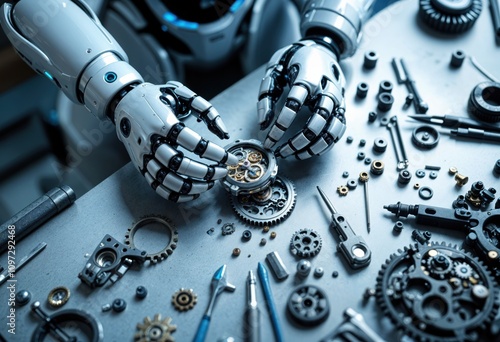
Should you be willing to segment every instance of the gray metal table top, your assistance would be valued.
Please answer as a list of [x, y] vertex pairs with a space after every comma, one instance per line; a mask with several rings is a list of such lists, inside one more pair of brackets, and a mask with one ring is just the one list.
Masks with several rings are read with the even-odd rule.
[[[212, 341], [227, 337], [243, 340], [243, 316], [246, 300], [245, 280], [250, 269], [256, 271], [258, 261], [263, 263], [267, 252], [278, 251], [292, 275], [280, 283], [272, 277], [271, 284], [284, 331], [285, 341], [320, 340], [341, 322], [343, 310], [350, 306], [363, 315], [367, 323], [387, 341], [398, 340], [394, 328], [372, 299], [365, 303], [362, 298], [366, 287], [375, 287], [377, 274], [390, 254], [411, 243], [411, 231], [418, 226], [411, 220], [405, 220], [405, 227], [400, 235], [393, 234], [394, 218], [381, 206], [399, 201], [410, 204], [420, 203], [448, 207], [459, 194], [464, 194], [472, 181], [481, 180], [488, 186], [499, 188], [499, 179], [491, 171], [500, 154], [498, 144], [453, 138], [443, 133], [436, 149], [422, 151], [411, 144], [411, 132], [418, 125], [406, 119], [406, 115], [414, 113], [413, 109], [401, 110], [407, 93], [404, 85], [398, 85], [390, 63], [392, 57], [404, 57], [412, 72], [422, 96], [430, 104], [429, 114], [451, 114], [467, 117], [466, 107], [469, 94], [474, 85], [486, 79], [466, 60], [460, 69], [454, 70], [448, 67], [452, 51], [459, 49], [475, 57], [491, 72], [498, 72], [499, 47], [495, 45], [489, 12], [484, 10], [472, 31], [454, 38], [432, 33], [417, 21], [417, 2], [403, 1], [378, 14], [365, 27], [365, 34], [358, 54], [342, 63], [348, 83], [346, 91], [348, 129], [344, 137], [327, 155], [305, 161], [279, 160], [279, 173], [294, 181], [297, 194], [295, 210], [287, 220], [271, 228], [278, 236], [272, 240], [260, 230], [241, 222], [234, 213], [228, 196], [219, 184], [196, 200], [178, 205], [163, 200], [150, 189], [140, 174], [129, 164], [82, 197], [71, 207], [19, 243], [15, 252], [19, 259], [40, 241], [48, 242], [46, 250], [17, 274], [17, 290], [28, 289], [49, 313], [54, 312], [45, 301], [51, 288], [62, 285], [72, 290], [71, 298], [63, 308], [81, 308], [93, 314], [103, 324], [105, 341], [132, 341], [137, 324], [146, 316], [153, 317], [156, 313], [172, 317], [177, 329], [173, 336], [179, 341], [191, 340], [208, 303], [212, 275], [223, 264], [227, 264], [228, 280], [237, 287], [235, 293], [223, 292], [217, 300], [207, 340]], [[128, 227], [142, 217], [150, 214], [166, 216], [176, 225], [179, 236], [178, 246], [168, 259], [158, 264], [132, 268], [115, 285], [91, 290], [76, 277], [86, 263], [85, 254], [91, 254], [106, 233], [123, 242]], [[417, 181], [434, 189], [434, 197], [424, 202], [413, 188], [416, 178], [406, 187], [397, 186], [396, 160], [388, 130], [377, 122], [368, 124], [367, 113], [375, 109], [378, 85], [383, 79], [394, 83], [394, 106], [386, 116], [398, 115], [412, 173], [426, 165], [442, 166], [436, 179], [430, 179], [428, 174]], [[231, 140], [263, 137], [256, 124], [256, 97], [263, 70], [259, 69], [212, 100], [230, 130]], [[330, 215], [315, 189], [317, 185], [322, 187], [340, 212], [344, 214], [356, 232], [364, 237], [373, 252], [371, 265], [355, 272], [349, 268], [336, 250], [338, 240], [329, 229]], [[292, 290], [300, 283], [317, 285], [326, 291], [332, 309], [328, 319], [317, 327], [305, 328], [293, 324], [286, 314], [286, 302]], [[324, 267], [325, 275], [319, 279], [311, 276], [301, 282], [294, 276], [297, 260], [289, 251], [290, 237], [299, 228], [312, 228], [322, 236], [322, 251], [311, 260], [313, 267]], [[370, 235], [366, 230], [363, 193], [361, 185], [342, 198], [336, 192], [337, 185], [346, 184], [342, 174], [346, 170], [354, 178], [369, 167], [355, 157], [363, 150], [368, 157], [381, 159], [386, 165], [384, 174], [369, 181], [372, 228]], [[8, 290], [5, 284], [0, 288], [0, 333], [12, 341], [27, 341], [39, 322], [30, 312], [29, 306], [16, 307], [16, 335], [7, 334], [6, 325]], [[171, 295], [180, 288], [192, 288], [198, 296], [198, 304], [189, 312], [176, 312], [171, 303]], [[434, 240], [462, 245], [465, 233], [461, 232], [421, 226], [432, 232]], [[263, 341], [273, 340], [271, 324], [260, 285], [257, 293], [261, 311]], [[153, 250], [162, 245], [162, 232], [150, 231], [150, 235], [137, 233], [138, 247]], [[101, 312], [101, 306], [116, 298], [124, 298], [129, 304], [123, 313]], [[375, 50], [379, 56], [377, 67], [370, 72], [362, 69], [364, 51]], [[446, 170], [453, 165], [471, 180], [464, 188], [459, 188]], [[382, 137], [390, 143], [385, 154], [374, 155], [371, 148], [375, 137]], [[356, 85], [362, 80], [371, 86], [367, 99], [355, 100]], [[220, 227], [227, 222], [235, 222], [237, 232], [228, 236], [221, 236]], [[137, 285], [146, 286], [150, 293], [142, 302], [134, 299]], [[243, 229], [252, 229], [253, 238], [244, 244], [240, 239]], [[216, 142], [192, 117], [186, 122]], [[232, 257], [232, 251], [236, 246], [242, 250], [240, 257]], [[258, 245], [263, 236], [268, 240], [265, 246]], [[366, 147], [358, 146], [360, 139], [366, 139]], [[345, 141], [348, 135], [355, 139], [350, 145]], [[2, 266], [6, 264], [6, 254], [0, 257]], [[216, 228], [213, 235], [206, 234], [211, 227]], [[334, 270], [339, 273], [337, 278], [331, 277]]]

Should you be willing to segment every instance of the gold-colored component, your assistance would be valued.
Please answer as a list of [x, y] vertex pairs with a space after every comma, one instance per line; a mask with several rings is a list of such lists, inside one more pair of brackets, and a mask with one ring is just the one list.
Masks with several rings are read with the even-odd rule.
[[469, 279], [468, 279], [471, 284], [474, 285], [478, 284], [478, 279], [477, 279], [473, 277], [469, 277]]
[[346, 196], [348, 194], [349, 190], [347, 186], [342, 185], [342, 186], [337, 187], [337, 192], [342, 196]]
[[499, 255], [498, 254], [496, 251], [490, 250], [492, 251], [489, 251], [487, 255], [488, 255], [488, 258], [493, 259], [497, 259]]
[[448, 168], [450, 169], [448, 170], [449, 174], [453, 175], [457, 173], [458, 171], [458, 169], [457, 168], [452, 166], [453, 167]]
[[419, 183], [415, 183], [414, 185], [414, 189], [419, 189], [420, 188], [420, 184]]
[[468, 192], [467, 192], [465, 196], [468, 202], [469, 202], [475, 207], [480, 207], [482, 202], [481, 198], [477, 197], [479, 196], [474, 196], [470, 191]]
[[48, 303], [52, 306], [57, 308], [62, 306], [69, 300], [70, 296], [70, 291], [67, 287], [61, 286], [60, 286], [51, 290], [48, 296]]
[[172, 303], [177, 311], [185, 311], [189, 310], [193, 308], [197, 302], [197, 296], [192, 289], [189, 289], [181, 288], [172, 295]]
[[270, 238], [272, 239], [276, 238], [277, 235], [276, 232], [275, 233], [274, 231], [270, 233]]
[[168, 317], [162, 320], [161, 315], [156, 313], [153, 320], [148, 316], [144, 318], [144, 323], [138, 323], [136, 328], [137, 330], [134, 336], [134, 341], [139, 342], [176, 342], [171, 333], [177, 330], [177, 326], [171, 324], [172, 318]]
[[380, 160], [374, 160], [371, 165], [370, 170], [371, 173], [375, 175], [379, 175], [383, 173], [384, 169], [384, 163]]
[[241, 251], [241, 249], [239, 248], [234, 248], [232, 252], [232, 255], [236, 257], [240, 255]]
[[369, 176], [368, 172], [364, 171], [359, 174], [359, 180], [362, 182], [367, 182], [369, 180]]
[[461, 186], [465, 185], [468, 181], [469, 179], [468, 177], [458, 173], [456, 173], [454, 178], [456, 182], [457, 186]]
[[270, 228], [269, 226], [264, 226], [263, 229], [263, 233], [265, 233], [269, 232]]
[[248, 157], [248, 160], [253, 163], [256, 163], [261, 161], [263, 156], [262, 155], [260, 152], [251, 152]]

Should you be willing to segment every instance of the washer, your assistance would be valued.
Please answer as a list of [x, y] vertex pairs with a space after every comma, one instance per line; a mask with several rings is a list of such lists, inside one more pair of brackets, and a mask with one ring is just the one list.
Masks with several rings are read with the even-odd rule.
[[437, 146], [438, 142], [439, 142], [440, 136], [439, 132], [433, 127], [428, 125], [423, 125], [414, 129], [412, 135], [412, 141], [414, 145], [420, 148], [425, 149], [431, 149]]
[[422, 186], [424, 187], [420, 187], [418, 192], [421, 199], [422, 198], [423, 200], [427, 200], [433, 197], [433, 191], [430, 187], [426, 186]]

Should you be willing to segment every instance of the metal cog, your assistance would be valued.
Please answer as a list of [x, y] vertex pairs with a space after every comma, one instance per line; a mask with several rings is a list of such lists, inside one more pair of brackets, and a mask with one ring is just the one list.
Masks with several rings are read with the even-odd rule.
[[456, 276], [461, 279], [467, 279], [473, 275], [473, 271], [470, 265], [464, 262], [456, 262], [453, 268], [455, 276]]
[[[377, 302], [382, 311], [402, 332], [416, 341], [435, 342], [467, 342], [484, 340], [489, 328], [498, 310], [499, 304], [499, 290], [489, 270], [475, 257], [451, 245], [431, 243], [426, 245], [415, 244], [405, 248], [392, 255], [382, 266], [377, 278], [376, 293]], [[437, 277], [428, 271], [433, 258], [443, 255], [452, 262], [451, 272], [445, 266], [446, 272], [443, 277]], [[470, 272], [470, 277], [457, 281], [456, 269], [457, 265], [466, 265]], [[440, 259], [437, 265], [445, 265], [444, 259]]]
[[322, 240], [320, 236], [315, 230], [309, 229], [304, 228], [297, 231], [292, 237], [290, 244], [290, 248], [292, 253], [300, 257], [307, 258], [312, 257], [316, 255], [320, 252], [322, 245]]
[[185, 311], [189, 310], [193, 308], [197, 302], [197, 296], [193, 291], [192, 289], [187, 289], [181, 288], [172, 295], [172, 303], [177, 310], [180, 311]]
[[440, 279], [444, 279], [446, 275], [448, 275], [453, 269], [453, 263], [450, 258], [446, 255], [441, 253], [437, 253], [434, 255], [430, 255], [429, 257], [422, 260], [422, 264], [426, 271], [431, 275]]
[[235, 227], [234, 223], [226, 223], [221, 227], [222, 235], [230, 235], [234, 233], [235, 231]]
[[134, 237], [137, 231], [138, 230], [148, 224], [152, 223], [161, 224], [168, 231], [170, 235], [170, 239], [163, 249], [158, 252], [154, 253], [149, 253], [146, 255], [146, 259], [153, 263], [157, 263], [167, 259], [169, 255], [171, 255], [177, 246], [178, 238], [178, 233], [174, 225], [168, 218], [161, 216], [147, 216], [142, 218], [137, 222], [133, 226], [127, 230], [125, 237], [125, 244], [131, 247], [131, 248], [135, 248]]
[[428, 26], [438, 31], [446, 33], [455, 33], [455, 34], [464, 32], [471, 28], [481, 13], [482, 7], [482, 0], [419, 0], [419, 16]]
[[247, 195], [231, 196], [231, 200], [233, 209], [241, 219], [250, 224], [258, 226], [268, 226], [276, 224], [284, 220], [290, 215], [294, 208], [296, 200], [296, 194], [294, 185], [291, 181], [284, 177], [278, 176], [274, 182], [266, 189], [258, 193]]
[[144, 318], [144, 323], [137, 323], [137, 331], [134, 336], [134, 341], [139, 342], [175, 342], [175, 340], [172, 336], [171, 333], [177, 329], [177, 326], [171, 324], [172, 318], [168, 317], [162, 320], [160, 314], [156, 314], [152, 321], [149, 316]]

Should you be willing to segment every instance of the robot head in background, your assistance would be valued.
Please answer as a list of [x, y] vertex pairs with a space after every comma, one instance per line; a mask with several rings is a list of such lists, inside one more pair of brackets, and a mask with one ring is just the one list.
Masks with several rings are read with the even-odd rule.
[[211, 68], [222, 63], [236, 51], [243, 44], [245, 36], [245, 26], [254, 0], [139, 0], [144, 2], [159, 23], [159, 29], [164, 32], [165, 45], [174, 55], [185, 63], [205, 68]]

